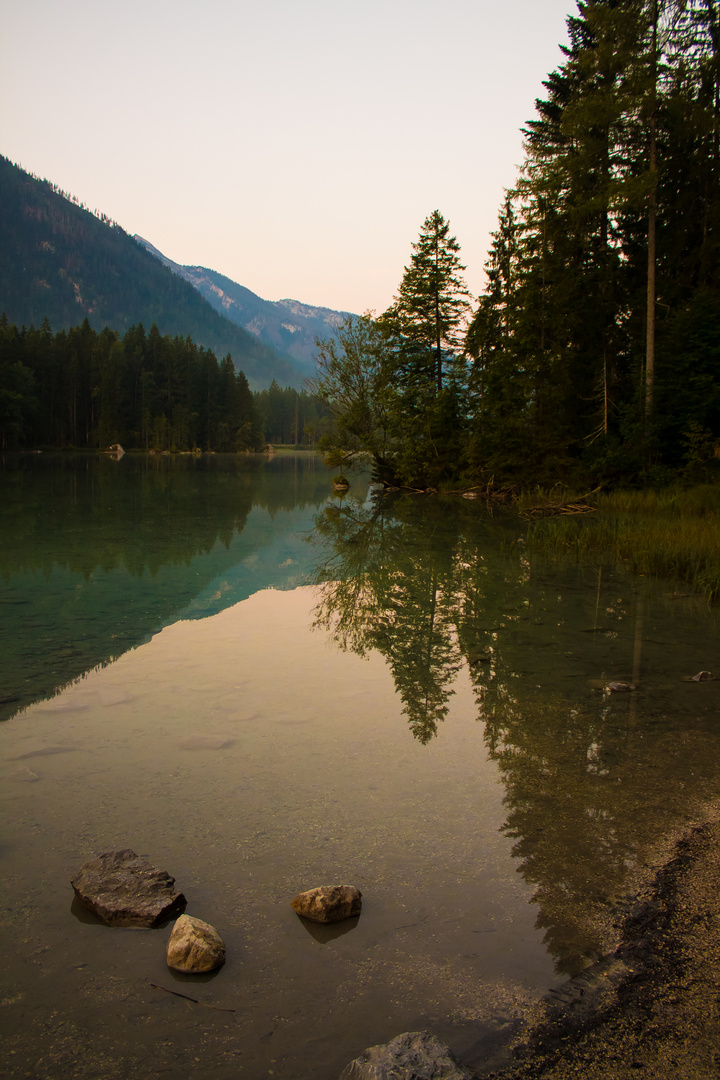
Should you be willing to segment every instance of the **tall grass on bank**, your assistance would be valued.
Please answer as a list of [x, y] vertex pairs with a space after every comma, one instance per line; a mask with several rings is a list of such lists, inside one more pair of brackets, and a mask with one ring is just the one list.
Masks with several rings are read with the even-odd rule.
[[598, 512], [589, 515], [546, 517], [533, 522], [528, 529], [526, 544], [534, 550], [549, 554], [559, 550], [574, 554], [580, 560], [601, 556], [623, 561], [634, 573], [666, 578], [688, 585], [711, 601], [720, 599], [720, 485], [702, 485], [690, 489], [673, 488], [638, 491], [620, 491], [592, 497]]

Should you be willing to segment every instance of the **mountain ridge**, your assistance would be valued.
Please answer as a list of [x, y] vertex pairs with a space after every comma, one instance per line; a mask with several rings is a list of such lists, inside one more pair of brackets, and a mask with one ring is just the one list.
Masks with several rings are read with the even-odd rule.
[[258, 338], [262, 343], [286, 356], [308, 374], [315, 370], [316, 340], [334, 336], [337, 329], [351, 313], [317, 305], [310, 305], [294, 299], [266, 300], [251, 290], [219, 272], [202, 266], [179, 264], [165, 255], [148, 240], [135, 233], [134, 239], [175, 273], [191, 284], [216, 311]]
[[171, 271], [120, 226], [105, 215], [94, 213], [50, 182], [33, 176], [0, 154], [0, 309], [14, 325], [39, 327], [46, 317], [54, 331], [69, 329], [87, 320], [98, 333], [107, 326], [121, 334], [141, 322], [147, 330], [155, 323], [161, 334], [191, 338], [195, 343], [213, 351], [219, 359], [230, 353], [236, 368], [244, 372], [252, 389], [266, 389], [272, 381], [300, 388], [305, 373], [295, 362], [214, 308], [193, 285]]

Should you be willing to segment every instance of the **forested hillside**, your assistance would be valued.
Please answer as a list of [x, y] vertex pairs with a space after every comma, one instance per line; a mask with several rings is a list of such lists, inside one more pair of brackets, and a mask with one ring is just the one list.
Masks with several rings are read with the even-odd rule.
[[486, 268], [488, 284], [462, 338], [469, 307], [458, 243], [438, 210], [426, 219], [391, 308], [378, 320], [353, 319], [322, 349], [316, 389], [335, 416], [334, 431], [324, 444], [337, 464], [367, 450], [374, 456], [378, 475], [389, 482], [416, 486], [500, 482], [656, 483], [677, 475], [687, 479], [711, 474], [720, 464], [720, 19], [717, 0], [587, 0], [569, 20], [564, 62], [545, 82], [546, 93], [526, 127], [526, 158], [516, 185], [506, 193]]
[[299, 385], [303, 378], [291, 362], [215, 311], [191, 285], [165, 267], [112, 220], [91, 213], [47, 182], [34, 178], [5, 158], [0, 156], [0, 310], [13, 324], [39, 327], [46, 317], [54, 330], [70, 329], [85, 318], [97, 332], [108, 326], [122, 335], [132, 326], [157, 324], [160, 334], [187, 337], [222, 357], [230, 353], [236, 368], [245, 372], [251, 387], [267, 387], [274, 377], [284, 384]]

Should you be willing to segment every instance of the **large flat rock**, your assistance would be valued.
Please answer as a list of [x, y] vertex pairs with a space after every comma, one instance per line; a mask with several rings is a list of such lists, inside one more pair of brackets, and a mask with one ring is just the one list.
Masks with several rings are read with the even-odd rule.
[[181, 914], [186, 904], [185, 896], [174, 889], [175, 879], [165, 871], [157, 869], [130, 849], [101, 853], [83, 865], [71, 879], [71, 883], [80, 902], [110, 926], [156, 927], [168, 919]]

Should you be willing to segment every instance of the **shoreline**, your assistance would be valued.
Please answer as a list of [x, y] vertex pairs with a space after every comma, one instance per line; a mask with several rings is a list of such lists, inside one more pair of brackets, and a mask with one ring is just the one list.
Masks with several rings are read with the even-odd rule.
[[466, 1061], [478, 1077], [502, 1080], [560, 1080], [579, 1075], [585, 1080], [623, 1080], [630, 1077], [676, 1078], [684, 1080], [707, 1080], [720, 1072], [720, 808], [714, 806], [712, 816], [689, 829], [674, 845], [668, 860], [657, 870], [653, 882], [640, 892], [624, 922], [619, 948], [549, 994], [525, 1020], [518, 1035], [493, 1064], [483, 1060]]

